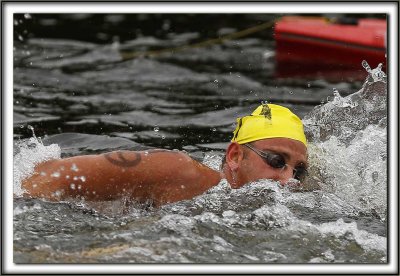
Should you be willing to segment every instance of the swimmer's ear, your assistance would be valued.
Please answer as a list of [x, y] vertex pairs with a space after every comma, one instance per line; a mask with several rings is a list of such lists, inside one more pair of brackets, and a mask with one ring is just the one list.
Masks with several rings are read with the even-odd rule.
[[228, 147], [226, 153], [226, 162], [230, 169], [234, 171], [238, 170], [239, 167], [241, 162], [243, 159], [243, 150], [241, 146], [236, 142], [232, 142]]

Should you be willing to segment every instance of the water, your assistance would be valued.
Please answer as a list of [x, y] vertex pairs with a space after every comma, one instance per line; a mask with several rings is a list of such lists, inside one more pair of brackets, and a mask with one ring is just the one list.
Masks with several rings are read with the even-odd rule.
[[[167, 48], [206, 38], [204, 31], [181, 28], [179, 33], [170, 33], [176, 22], [170, 18], [158, 18], [164, 29], [160, 35], [136, 34], [132, 37], [106, 38], [101, 29], [93, 33], [98, 38], [87, 41], [81, 37], [67, 37], [39, 38], [40, 32], [32, 27], [32, 35], [15, 44], [14, 95], [14, 263], [330, 263], [387, 263], [387, 92], [385, 78], [371, 70], [365, 73], [366, 82], [331, 82], [327, 80], [275, 79], [273, 60], [267, 57], [275, 52], [270, 37], [257, 35], [203, 48], [191, 49], [170, 55], [122, 60], [121, 52]], [[85, 154], [95, 154], [119, 149], [142, 150], [154, 147], [183, 150], [208, 166], [218, 169], [226, 146], [233, 131], [235, 119], [253, 110], [262, 100], [282, 104], [292, 109], [303, 118], [309, 142], [310, 174], [303, 190], [280, 189], [274, 181], [262, 180], [247, 184], [242, 189], [231, 190], [225, 181], [196, 198], [167, 205], [157, 209], [131, 202], [124, 198], [111, 202], [89, 202], [79, 199], [57, 203], [21, 197], [20, 180], [31, 173], [35, 164], [48, 159]], [[23, 18], [61, 27], [66, 23], [89, 22], [92, 17], [58, 18], [54, 19], [31, 15]], [[103, 20], [122, 27], [129, 17], [107, 17]], [[237, 26], [238, 30], [254, 23], [254, 19], [244, 16]], [[221, 27], [217, 34], [231, 31]]]

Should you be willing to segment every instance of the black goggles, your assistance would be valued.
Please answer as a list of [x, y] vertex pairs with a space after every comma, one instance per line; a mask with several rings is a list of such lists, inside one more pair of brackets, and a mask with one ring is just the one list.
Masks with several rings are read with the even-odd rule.
[[[253, 151], [258, 155], [270, 166], [274, 168], [280, 169], [284, 169], [287, 166], [289, 166], [286, 162], [284, 157], [280, 154], [269, 152], [259, 150], [253, 147], [249, 144], [245, 144], [243, 145], [247, 147]], [[298, 180], [302, 182], [307, 174], [307, 170], [305, 166], [304, 165], [300, 165], [293, 168], [293, 178]]]

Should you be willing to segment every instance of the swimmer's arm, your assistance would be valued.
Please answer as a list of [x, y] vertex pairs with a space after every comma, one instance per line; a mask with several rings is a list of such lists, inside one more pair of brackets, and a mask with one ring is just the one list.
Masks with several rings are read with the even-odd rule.
[[191, 198], [204, 192], [220, 181], [220, 174], [197, 162], [184, 153], [180, 152], [161, 150], [154, 150], [146, 152], [119, 151], [96, 155], [77, 156], [68, 158], [48, 161], [37, 166], [33, 175], [23, 181], [22, 186], [26, 191], [26, 195], [45, 198], [52, 200], [59, 200], [71, 197], [82, 197], [86, 200], [111, 200], [126, 196], [142, 202], [150, 200], [156, 205], [168, 203]]

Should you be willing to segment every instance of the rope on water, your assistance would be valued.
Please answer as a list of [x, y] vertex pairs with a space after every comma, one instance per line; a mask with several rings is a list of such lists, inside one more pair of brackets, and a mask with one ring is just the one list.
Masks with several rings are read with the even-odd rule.
[[273, 26], [276, 21], [277, 20], [273, 20], [233, 33], [217, 38], [211, 39], [193, 44], [180, 46], [166, 49], [150, 51], [134, 52], [121, 52], [120, 54], [123, 60], [133, 59], [139, 57], [152, 57], [157, 56], [168, 53], [174, 53], [184, 51], [190, 49], [197, 48], [206, 47], [222, 43], [226, 41], [243, 37], [269, 28]]

